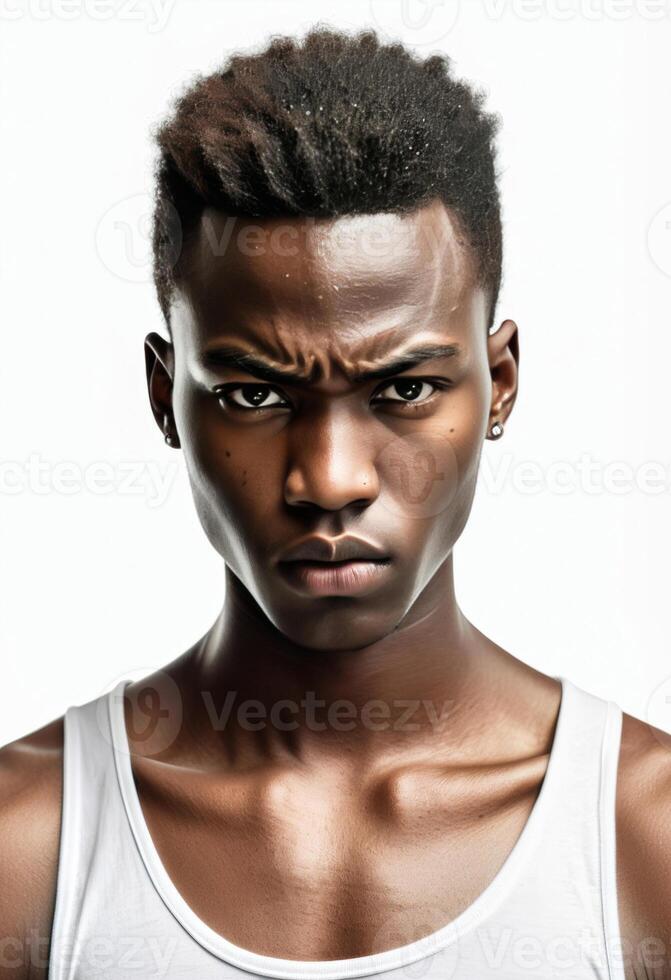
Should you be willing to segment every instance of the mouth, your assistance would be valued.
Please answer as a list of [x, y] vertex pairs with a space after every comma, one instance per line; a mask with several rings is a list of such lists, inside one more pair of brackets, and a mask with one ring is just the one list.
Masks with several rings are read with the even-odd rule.
[[352, 559], [337, 561], [293, 560], [279, 562], [278, 567], [287, 582], [298, 594], [316, 596], [345, 595], [357, 595], [366, 593], [381, 587], [388, 576], [391, 565], [391, 559], [387, 557], [378, 558]]

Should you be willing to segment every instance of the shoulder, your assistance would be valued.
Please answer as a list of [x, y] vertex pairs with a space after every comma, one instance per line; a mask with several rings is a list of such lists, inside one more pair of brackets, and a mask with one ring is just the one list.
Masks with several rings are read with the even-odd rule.
[[46, 977], [46, 961], [54, 908], [60, 834], [64, 721], [61, 716], [39, 729], [0, 748], [0, 936], [3, 952], [0, 976], [17, 980], [28, 977]]
[[628, 976], [634, 977], [647, 975], [636, 958], [645, 955], [648, 959], [647, 969], [650, 976], [671, 977], [671, 805], [671, 734], [623, 712], [616, 801], [617, 880], [621, 934], [625, 956], [630, 962]]

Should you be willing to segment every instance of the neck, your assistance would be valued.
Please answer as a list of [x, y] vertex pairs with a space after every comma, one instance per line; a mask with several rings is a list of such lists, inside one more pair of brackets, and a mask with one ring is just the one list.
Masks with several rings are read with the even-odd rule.
[[188, 658], [188, 682], [181, 685], [190, 729], [204, 749], [223, 750], [240, 763], [254, 764], [289, 755], [299, 757], [303, 762], [347, 759], [357, 765], [403, 750], [412, 753], [435, 743], [436, 735], [463, 739], [466, 721], [483, 708], [482, 696], [496, 656], [494, 648], [464, 617], [455, 600], [451, 555], [395, 630], [375, 642], [355, 650], [325, 651], [296, 646], [275, 628], [237, 578], [227, 569], [226, 599], [219, 617]]

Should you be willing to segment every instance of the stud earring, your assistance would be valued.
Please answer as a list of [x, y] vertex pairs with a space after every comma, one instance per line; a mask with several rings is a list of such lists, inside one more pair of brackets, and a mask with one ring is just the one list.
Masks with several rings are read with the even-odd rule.
[[503, 434], [504, 428], [503, 423], [497, 420], [492, 424], [490, 431], [490, 435], [492, 439], [496, 439], [500, 438]]
[[172, 436], [168, 433], [166, 433], [164, 438], [167, 445], [172, 446], [173, 444], [173, 440]]

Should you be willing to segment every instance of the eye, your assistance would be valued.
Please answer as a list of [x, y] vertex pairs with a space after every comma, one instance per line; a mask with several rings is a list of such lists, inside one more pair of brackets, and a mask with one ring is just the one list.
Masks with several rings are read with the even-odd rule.
[[[254, 410], [281, 407], [289, 407], [289, 403], [283, 399], [269, 384], [255, 383], [233, 384], [219, 387], [216, 391], [220, 401], [224, 401], [237, 409], [248, 410]], [[269, 400], [269, 396], [274, 396], [276, 400]]]
[[398, 397], [385, 396], [379, 400], [400, 403], [416, 404], [426, 402], [437, 389], [445, 386], [433, 381], [428, 381], [421, 378], [409, 377], [396, 380], [378, 392], [378, 396], [386, 391], [394, 391]]

